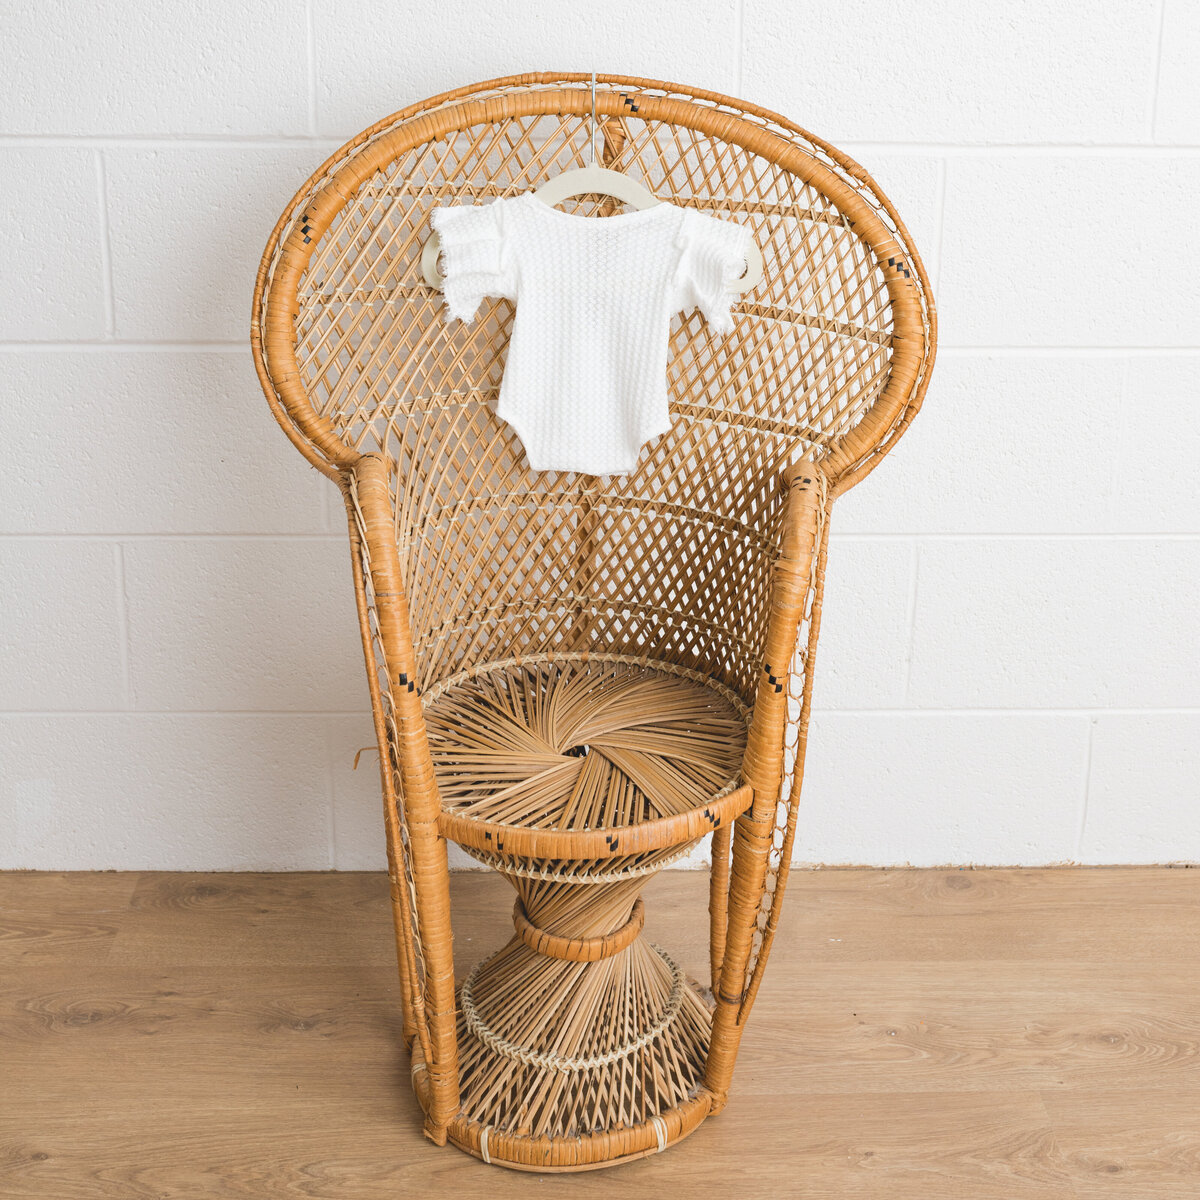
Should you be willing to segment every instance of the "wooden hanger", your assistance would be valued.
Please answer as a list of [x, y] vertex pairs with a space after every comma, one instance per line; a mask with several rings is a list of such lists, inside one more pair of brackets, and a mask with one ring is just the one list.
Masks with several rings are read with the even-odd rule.
[[[544, 182], [532, 194], [552, 208], [567, 199], [586, 194], [608, 195], [629, 205], [636, 210], [642, 210], [661, 204], [661, 200], [633, 177], [612, 169], [596, 166], [595, 143], [596, 129], [595, 106], [596, 73], [592, 72], [591, 84], [590, 165], [564, 171]], [[422, 276], [431, 287], [440, 288], [445, 279], [436, 266], [441, 247], [438, 234], [433, 231], [423, 243], [421, 259]], [[731, 284], [731, 290], [740, 293], [747, 292], [759, 283], [763, 274], [763, 257], [757, 243], [751, 238], [745, 273]]]

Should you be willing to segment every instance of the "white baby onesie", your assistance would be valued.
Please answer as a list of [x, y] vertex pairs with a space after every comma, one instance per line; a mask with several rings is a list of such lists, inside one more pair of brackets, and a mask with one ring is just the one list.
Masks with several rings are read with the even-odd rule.
[[440, 206], [431, 211], [431, 222], [440, 237], [446, 320], [472, 321], [484, 296], [507, 297], [517, 305], [495, 413], [516, 430], [533, 469], [612, 475], [632, 472], [643, 443], [671, 429], [666, 374], [670, 320], [676, 311], [698, 307], [714, 331], [733, 332], [731, 284], [744, 272], [751, 235], [749, 227], [667, 202], [606, 218], [564, 213], [527, 192], [481, 205]]

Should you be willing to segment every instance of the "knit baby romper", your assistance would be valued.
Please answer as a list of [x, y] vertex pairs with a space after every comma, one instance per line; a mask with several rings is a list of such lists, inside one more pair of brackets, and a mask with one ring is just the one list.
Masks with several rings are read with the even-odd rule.
[[715, 332], [733, 332], [731, 284], [744, 272], [751, 235], [748, 227], [668, 202], [602, 219], [563, 212], [527, 192], [481, 205], [440, 206], [430, 212], [441, 243], [445, 320], [472, 321], [484, 296], [506, 297], [517, 305], [495, 413], [517, 432], [533, 470], [573, 471], [594, 475], [626, 475], [634, 469], [643, 443], [671, 429], [666, 374], [670, 321], [675, 312], [698, 306]]

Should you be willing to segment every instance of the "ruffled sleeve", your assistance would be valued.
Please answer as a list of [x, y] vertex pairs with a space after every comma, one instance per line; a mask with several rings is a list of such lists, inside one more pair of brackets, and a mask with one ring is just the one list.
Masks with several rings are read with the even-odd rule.
[[500, 199], [487, 204], [440, 206], [431, 210], [430, 221], [439, 237], [446, 316], [468, 322], [474, 318], [484, 296], [516, 298], [509, 275]]
[[685, 209], [676, 241], [681, 252], [676, 280], [681, 299], [680, 308], [698, 307], [714, 331], [730, 334], [734, 328], [731, 306], [738, 295], [730, 285], [745, 273], [752, 234], [748, 227], [736, 222], [721, 219], [693, 209]]

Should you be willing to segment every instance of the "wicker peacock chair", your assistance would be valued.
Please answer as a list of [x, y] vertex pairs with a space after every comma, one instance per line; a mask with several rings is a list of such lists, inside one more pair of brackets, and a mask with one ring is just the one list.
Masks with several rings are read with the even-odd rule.
[[[750, 224], [765, 258], [764, 280], [734, 305], [735, 333], [715, 334], [696, 310], [672, 318], [669, 374], [674, 428], [644, 448], [635, 474], [602, 478], [528, 470], [516, 435], [492, 413], [515, 305], [487, 299], [473, 324], [446, 324], [442, 295], [423, 282], [419, 261], [431, 207], [521, 193], [586, 159], [592, 106], [590, 75], [536, 73], [449, 91], [379, 122], [330, 157], [287, 206], [266, 247], [255, 290], [251, 339], [261, 381], [275, 416], [299, 451], [342, 489], [348, 515], [357, 602], [378, 743], [406, 1039], [428, 1136], [500, 1165], [539, 1170], [583, 1170], [660, 1151], [721, 1109], [779, 919], [797, 816], [831, 504], [889, 451], [918, 409], [934, 358], [935, 318], [926, 275], [902, 222], [860, 166], [780, 116], [727, 96], [658, 81], [601, 75], [594, 98], [604, 164], [635, 175], [661, 198]], [[642, 937], [642, 884], [710, 836], [711, 994]], [[517, 892], [514, 938], [455, 986], [446, 839], [507, 876]], [[589, 196], [572, 210], [605, 217], [620, 204]]]

